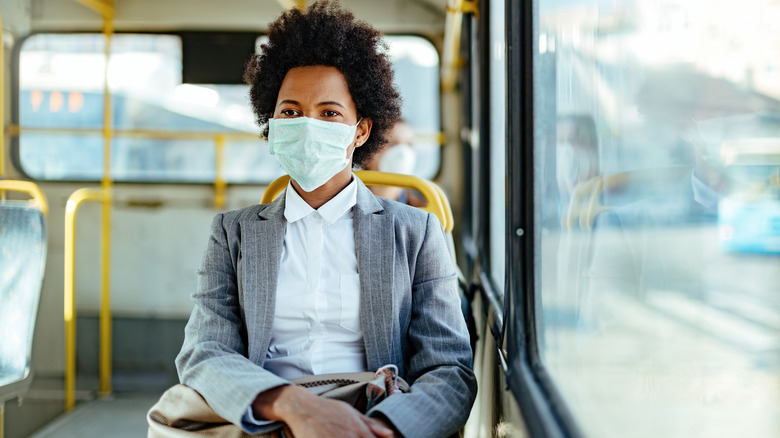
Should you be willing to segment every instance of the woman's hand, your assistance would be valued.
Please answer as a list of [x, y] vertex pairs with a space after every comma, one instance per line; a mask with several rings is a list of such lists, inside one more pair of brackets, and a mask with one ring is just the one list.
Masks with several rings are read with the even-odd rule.
[[362, 414], [348, 404], [342, 401], [322, 398], [312, 394], [300, 387], [289, 385], [271, 389], [260, 394], [253, 403], [253, 409], [256, 416], [269, 420], [279, 420], [285, 422], [296, 437], [318, 437], [373, 438], [377, 437], [388, 438], [399, 436], [382, 420], [370, 418]]
[[383, 418], [372, 418], [366, 417], [370, 420], [380, 424], [382, 426], [392, 432], [388, 435], [384, 435], [379, 433], [375, 430], [374, 431], [377, 437], [392, 438], [403, 438], [403, 436], [390, 422]]

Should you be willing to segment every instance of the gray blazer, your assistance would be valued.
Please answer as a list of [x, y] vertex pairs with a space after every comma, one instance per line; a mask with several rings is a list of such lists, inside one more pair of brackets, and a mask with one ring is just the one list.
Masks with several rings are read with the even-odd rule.
[[[467, 329], [461, 312], [454, 268], [448, 252], [440, 223], [434, 215], [415, 208], [374, 196], [358, 178], [357, 203], [353, 210], [357, 258], [361, 289], [360, 320], [364, 335], [368, 370], [373, 370], [388, 364], [396, 364], [400, 375], [412, 385], [410, 393], [393, 395], [370, 411], [369, 416], [381, 411], [406, 437], [435, 437], [451, 435], [465, 423], [476, 395], [476, 380], [472, 370], [472, 358]], [[191, 296], [195, 305], [185, 331], [185, 341], [176, 361], [180, 382], [197, 390], [220, 416], [237, 425], [259, 392], [290, 382], [262, 368], [270, 342], [279, 265], [286, 224], [283, 214], [285, 196], [281, 195], [274, 202], [219, 214], [213, 220], [211, 234], [200, 269], [198, 291]]]

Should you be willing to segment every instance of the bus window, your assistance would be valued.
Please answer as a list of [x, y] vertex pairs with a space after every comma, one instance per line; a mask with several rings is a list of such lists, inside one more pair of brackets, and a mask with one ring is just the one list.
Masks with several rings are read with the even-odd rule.
[[483, 56], [488, 57], [490, 83], [489, 92], [490, 112], [491, 116], [488, 122], [490, 136], [489, 155], [489, 188], [489, 210], [490, 255], [489, 259], [490, 273], [497, 290], [503, 295], [505, 270], [506, 175], [506, 119], [504, 115], [506, 110], [506, 61], [505, 46], [504, 5], [499, 2], [489, 3], [490, 24], [489, 29], [490, 53]]
[[[248, 103], [248, 85], [182, 84], [182, 42], [177, 35], [117, 34], [113, 38], [108, 72], [113, 130], [111, 165], [112, 178], [118, 181], [211, 182], [216, 178], [216, 146], [219, 134], [224, 140], [223, 178], [230, 183], [265, 183], [281, 175], [282, 171], [268, 153], [267, 143], [258, 139], [259, 131]], [[19, 56], [19, 156], [22, 170], [32, 178], [43, 180], [99, 180], [103, 173], [103, 100], [105, 57], [105, 38], [100, 34], [36, 34], [24, 41]], [[396, 79], [404, 100], [403, 113], [417, 133], [418, 167], [415, 174], [431, 179], [438, 171], [440, 156], [440, 111], [438, 77], [438, 56], [431, 43], [419, 36], [387, 36], [390, 55], [396, 69]]]
[[540, 221], [537, 298], [542, 305], [541, 359], [584, 435], [601, 437], [780, 436], [780, 302], [777, 297], [780, 268], [780, 75], [778, 68], [780, 8], [773, 3], [650, 1], [620, 2], [539, 0], [538, 31], [535, 54], [535, 169], [535, 206], [554, 220]]
[[[150, 35], [118, 34], [113, 37], [111, 58], [108, 68], [109, 87], [112, 94], [111, 110], [114, 133], [111, 165], [112, 177], [120, 181], [163, 181], [210, 182], [215, 176], [213, 132], [244, 133], [249, 143], [254, 143], [251, 133], [256, 131], [251, 113], [245, 103], [245, 86], [220, 85], [216, 86], [181, 84], [181, 43], [179, 37], [171, 35]], [[103, 81], [105, 40], [101, 34], [39, 34], [26, 39], [20, 52], [19, 93], [20, 161], [26, 174], [38, 179], [65, 180], [94, 180], [103, 176]], [[256, 153], [249, 153], [241, 162], [254, 162]]]
[[432, 180], [438, 172], [440, 164], [440, 145], [439, 133], [441, 129], [441, 118], [438, 53], [430, 41], [418, 36], [386, 36], [389, 49], [389, 54], [394, 67], [395, 81], [402, 96], [402, 117], [408, 122], [415, 132], [415, 142], [413, 146], [417, 156], [414, 175]]

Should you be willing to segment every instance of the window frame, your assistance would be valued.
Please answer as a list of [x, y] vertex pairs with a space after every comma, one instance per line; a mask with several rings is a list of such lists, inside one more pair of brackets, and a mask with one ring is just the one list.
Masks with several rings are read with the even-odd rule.
[[534, 175], [535, 163], [535, 101], [534, 97], [536, 40], [535, 32], [538, 19], [538, 0], [526, 2], [506, 1], [507, 67], [507, 152], [507, 195], [508, 203], [506, 211], [506, 265], [514, 268], [506, 270], [506, 291], [504, 304], [506, 377], [508, 385], [518, 402], [531, 436], [581, 437], [582, 433], [544, 366], [539, 353], [541, 303], [537, 300], [540, 283], [538, 245], [540, 234], [541, 213], [534, 204], [536, 187]]
[[[22, 48], [28, 39], [43, 34], [53, 35], [86, 34], [103, 35], [99, 30], [91, 29], [61, 30], [56, 29], [50, 30], [43, 29], [34, 31], [15, 40], [11, 50], [10, 69], [10, 105], [9, 126], [16, 128], [20, 127], [20, 59]], [[21, 163], [20, 133], [16, 132], [9, 135], [9, 152], [11, 165], [23, 178], [33, 181], [60, 184], [86, 184], [99, 183], [102, 179], [42, 179], [34, 177], [27, 172]], [[247, 34], [246, 30], [229, 31], [209, 30], [197, 30], [193, 31], [177, 30], [124, 30], [115, 32], [116, 35], [127, 34], [181, 36], [186, 33], [228, 33]], [[213, 186], [216, 181], [139, 180], [124, 179], [115, 181], [114, 184], [152, 185]], [[441, 52], [433, 40], [426, 35], [417, 33], [389, 33], [383, 35], [391, 37], [397, 36], [418, 37], [428, 42], [437, 53], [441, 66]], [[437, 101], [439, 113], [438, 133], [443, 132], [444, 117], [442, 115], [442, 103], [443, 96], [440, 85], [440, 78], [437, 74]], [[249, 182], [228, 182], [230, 186], [239, 187], [262, 186], [269, 184], [273, 179], [267, 181]], [[439, 167], [431, 179], [436, 179], [441, 175], [443, 159], [443, 146], [441, 143], [438, 151], [439, 157]], [[257, 31], [258, 38], [268, 34]], [[258, 129], [257, 136], [261, 135]], [[112, 140], [118, 137], [114, 136]]]

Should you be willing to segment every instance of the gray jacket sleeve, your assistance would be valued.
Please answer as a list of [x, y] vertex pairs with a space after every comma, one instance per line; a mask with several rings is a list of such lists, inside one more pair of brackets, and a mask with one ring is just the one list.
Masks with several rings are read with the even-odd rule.
[[452, 435], [466, 422], [476, 395], [477, 385], [472, 369], [472, 355], [467, 328], [460, 307], [460, 301], [457, 291], [457, 279], [440, 224], [433, 214], [429, 213], [424, 238], [416, 258], [413, 272], [411, 320], [406, 334], [405, 379], [411, 383], [410, 393], [391, 396], [371, 411], [369, 415], [380, 413], [392, 422], [405, 437], [446, 437]]
[[236, 271], [238, 242], [229, 242], [226, 223], [237, 221], [237, 217], [220, 214], [213, 219], [210, 237], [198, 273], [198, 290], [192, 296], [195, 305], [185, 331], [185, 340], [181, 351], [175, 360], [181, 383], [191, 387], [201, 394], [215, 412], [233, 424], [240, 425], [248, 432], [257, 432], [256, 428], [251, 430], [241, 421], [248, 407], [260, 392], [289, 382], [267, 371], [247, 358], [247, 332], [239, 300]]

